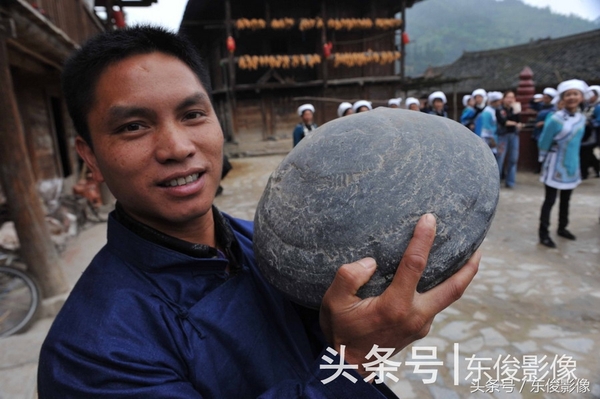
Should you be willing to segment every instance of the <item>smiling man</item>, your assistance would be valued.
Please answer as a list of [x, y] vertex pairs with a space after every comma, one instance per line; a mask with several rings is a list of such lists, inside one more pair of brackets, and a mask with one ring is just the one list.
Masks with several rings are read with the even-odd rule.
[[[318, 313], [293, 304], [266, 282], [256, 266], [252, 246], [252, 223], [226, 216], [212, 205], [220, 181], [223, 155], [223, 134], [211, 102], [208, 74], [192, 45], [178, 36], [157, 28], [139, 27], [102, 34], [84, 45], [68, 62], [63, 73], [63, 85], [69, 111], [78, 132], [76, 147], [97, 181], [105, 181], [119, 202], [108, 221], [108, 242], [84, 272], [55, 321], [41, 350], [38, 377], [39, 398], [108, 398], [131, 397], [164, 398], [371, 398], [394, 397], [383, 384], [372, 384], [361, 364], [375, 344], [398, 351], [427, 333], [435, 315], [460, 297], [477, 271], [478, 255], [449, 280], [423, 295], [415, 292], [435, 235], [435, 217], [427, 214], [420, 220], [393, 282], [380, 297], [361, 299], [356, 296], [357, 289], [369, 280], [377, 265], [370, 257], [340, 267]], [[334, 371], [320, 368], [324, 354], [333, 358], [328, 346], [339, 352], [345, 345], [344, 359], [359, 368], [346, 371], [356, 382], [343, 377], [324, 384]]]

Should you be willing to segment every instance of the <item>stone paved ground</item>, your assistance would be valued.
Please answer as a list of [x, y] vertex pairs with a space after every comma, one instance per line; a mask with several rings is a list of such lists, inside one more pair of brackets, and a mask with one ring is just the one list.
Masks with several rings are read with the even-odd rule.
[[[403, 363], [391, 373], [399, 381], [385, 380], [401, 398], [436, 398], [600, 398], [600, 179], [585, 180], [574, 192], [571, 202], [571, 230], [579, 238], [573, 242], [554, 236], [558, 249], [548, 249], [537, 244], [537, 222], [543, 197], [543, 187], [534, 174], [519, 173], [516, 189], [502, 189], [497, 213], [489, 233], [482, 246], [483, 256], [479, 273], [461, 300], [437, 316], [428, 337], [403, 350], [392, 360]], [[215, 201], [220, 209], [238, 217], [251, 219], [268, 177], [284, 156], [269, 156], [232, 160], [234, 168], [223, 182], [224, 194]], [[405, 365], [411, 358], [413, 347], [436, 347], [436, 360], [444, 363], [440, 366], [423, 366], [424, 369], [438, 369], [435, 383], [425, 385], [422, 380], [432, 374], [414, 374], [414, 366]], [[536, 393], [532, 382], [522, 383], [525, 376], [541, 376], [548, 371], [550, 375], [555, 371], [571, 370], [578, 379], [574, 392], [556, 393], [547, 390], [569, 390], [573, 387], [552, 385], [539, 387]], [[480, 388], [473, 384], [468, 372], [475, 371], [478, 363], [494, 379], [498, 370], [504, 373], [499, 379], [505, 379], [512, 374], [516, 379], [512, 393], [507, 380], [505, 385], [484, 384], [490, 379], [484, 376]], [[558, 204], [553, 208], [552, 223], [555, 230]], [[418, 350], [418, 355], [427, 356], [432, 351]], [[590, 392], [578, 393], [576, 389], [585, 390], [587, 380]], [[470, 368], [465, 358], [473, 358]], [[458, 343], [458, 356], [454, 355]]]
[[[503, 398], [600, 398], [600, 226], [598, 219], [600, 208], [600, 179], [585, 180], [575, 191], [572, 199], [570, 228], [579, 238], [574, 242], [556, 238], [558, 249], [551, 250], [537, 245], [536, 227], [544, 189], [533, 174], [521, 173], [517, 177], [518, 186], [513, 190], [502, 189], [497, 214], [488, 236], [482, 245], [483, 257], [478, 275], [461, 300], [437, 316], [429, 336], [398, 354], [393, 360], [403, 362], [392, 374], [399, 381], [385, 380], [402, 399]], [[589, 380], [589, 392], [582, 394], [530, 393], [531, 385], [527, 385], [520, 393], [507, 394], [505, 389], [492, 393], [472, 393], [465, 358], [492, 359], [481, 363], [489, 374], [494, 374], [494, 361], [503, 356], [499, 365], [507, 374], [517, 359], [521, 365], [524, 355], [530, 355], [530, 361], [537, 360], [542, 373], [549, 370], [555, 356], [569, 356], [576, 362], [575, 377]], [[36, 322], [28, 332], [0, 340], [0, 399], [29, 399], [35, 397], [35, 379], [39, 349], [51, 323], [51, 317]], [[237, 217], [251, 219], [268, 177], [281, 160], [283, 156], [264, 156], [231, 160], [234, 168], [223, 182], [224, 192], [215, 202], [219, 208]], [[91, 258], [105, 242], [105, 224], [99, 224], [81, 233], [63, 254], [64, 270], [70, 283], [75, 282]], [[430, 375], [413, 373], [413, 368], [405, 365], [414, 347], [435, 347], [437, 360], [442, 362], [435, 383], [425, 385], [421, 379]], [[514, 375], [520, 379], [527, 373], [537, 371], [532, 367], [518, 370]], [[458, 386], [454, 385], [454, 361], [458, 358]], [[454, 356], [454, 344], [458, 344], [458, 357]], [[556, 205], [552, 221], [556, 221]]]

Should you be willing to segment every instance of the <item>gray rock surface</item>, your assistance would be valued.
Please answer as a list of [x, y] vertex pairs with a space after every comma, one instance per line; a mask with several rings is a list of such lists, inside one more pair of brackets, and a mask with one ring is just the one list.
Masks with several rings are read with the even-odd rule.
[[499, 197], [499, 182], [497, 164], [491, 151], [481, 139], [460, 124], [448, 119], [412, 111], [381, 108], [375, 110], [337, 119], [318, 128], [312, 136], [301, 141], [272, 174], [256, 211], [254, 243], [257, 261], [266, 278], [295, 302], [317, 309], [339, 266], [369, 256], [376, 259], [378, 267], [372, 278], [359, 292], [360, 297], [378, 296], [389, 285], [421, 215], [431, 211], [437, 218], [437, 233], [427, 266], [417, 288], [420, 293], [430, 289], [457, 271], [481, 244], [491, 224]]

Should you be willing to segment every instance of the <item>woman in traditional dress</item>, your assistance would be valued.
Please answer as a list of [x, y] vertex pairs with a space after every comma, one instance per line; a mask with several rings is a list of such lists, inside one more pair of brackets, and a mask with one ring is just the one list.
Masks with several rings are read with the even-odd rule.
[[558, 190], [560, 192], [559, 223], [557, 233], [561, 237], [572, 240], [577, 238], [567, 229], [569, 213], [569, 203], [572, 191], [581, 182], [579, 149], [585, 128], [586, 118], [580, 111], [580, 106], [584, 99], [584, 95], [587, 90], [587, 84], [577, 78], [560, 83], [558, 87], [558, 94], [565, 107], [557, 111], [546, 120], [538, 142], [539, 154], [539, 160], [542, 164], [542, 172], [540, 180], [545, 186], [545, 199], [541, 209], [539, 232], [540, 244], [554, 249], [556, 245], [549, 235], [550, 217], [551, 210], [556, 200]]

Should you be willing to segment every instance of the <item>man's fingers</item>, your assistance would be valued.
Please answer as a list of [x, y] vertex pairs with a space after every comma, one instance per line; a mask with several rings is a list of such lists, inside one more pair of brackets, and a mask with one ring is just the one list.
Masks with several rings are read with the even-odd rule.
[[425, 314], [437, 314], [460, 298], [478, 271], [479, 264], [481, 257], [481, 253], [477, 250], [467, 263], [455, 274], [438, 286], [421, 295], [419, 299], [420, 303], [424, 308]]
[[327, 302], [331, 306], [347, 306], [356, 303], [356, 294], [359, 288], [368, 282], [376, 268], [376, 261], [372, 258], [365, 258], [356, 262], [342, 265], [338, 270], [331, 285], [324, 296], [323, 302]]
[[413, 236], [401, 260], [392, 282], [383, 294], [391, 296], [390, 300], [396, 303], [398, 299], [412, 300], [419, 280], [426, 266], [428, 257], [436, 234], [436, 220], [434, 215], [430, 214], [425, 214], [419, 220], [415, 228]]

